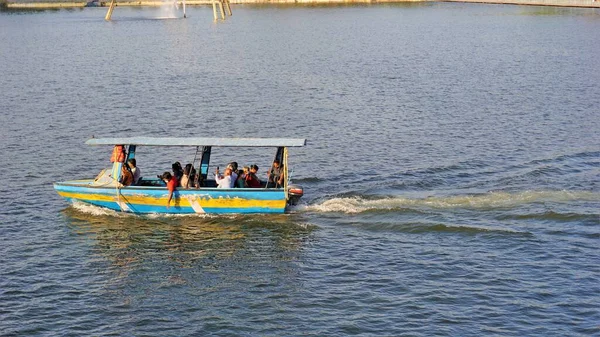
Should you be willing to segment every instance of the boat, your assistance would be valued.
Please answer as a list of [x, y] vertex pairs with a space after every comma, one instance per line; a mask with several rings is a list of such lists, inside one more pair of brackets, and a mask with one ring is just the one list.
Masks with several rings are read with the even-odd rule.
[[[93, 138], [86, 141], [87, 145], [111, 145], [113, 150], [111, 158], [112, 166], [104, 170], [95, 178], [58, 182], [54, 183], [54, 187], [58, 194], [71, 203], [76, 202], [98, 206], [120, 212], [139, 214], [189, 214], [198, 213], [217, 214], [240, 213], [284, 213], [302, 197], [303, 193], [302, 187], [290, 184], [288, 168], [288, 148], [305, 146], [306, 139], [276, 138], [177, 138], [131, 137], [129, 138]], [[211, 154], [215, 148], [223, 147], [267, 147], [276, 149], [273, 162], [277, 161], [282, 164], [284, 178], [282, 186], [269, 186], [263, 181], [260, 188], [219, 188], [209, 172]], [[198, 172], [195, 187], [182, 188], [177, 187], [168, 206], [169, 192], [164, 181], [158, 175], [151, 178], [142, 177], [135, 185], [125, 186], [120, 183], [123, 165], [130, 159], [135, 158], [136, 150], [141, 146], [158, 147], [184, 147], [195, 148], [194, 167]]]

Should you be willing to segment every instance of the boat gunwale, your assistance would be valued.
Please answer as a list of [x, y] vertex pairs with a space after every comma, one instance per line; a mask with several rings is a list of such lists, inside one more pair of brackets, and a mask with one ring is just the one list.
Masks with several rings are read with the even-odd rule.
[[[85, 188], [98, 189], [108, 189], [112, 190], [116, 189], [128, 191], [139, 190], [166, 190], [168, 186], [140, 186], [136, 185], [132, 186], [114, 186], [91, 185], [94, 180], [89, 180], [81, 179], [83, 180], [78, 180], [58, 182], [53, 183], [54, 187], [59, 186], [64, 186]], [[238, 191], [267, 192], [280, 192], [284, 190], [283, 188], [240, 188], [236, 187], [232, 188], [203, 187], [199, 188], [184, 188], [178, 187], [176, 191], [199, 191]]]

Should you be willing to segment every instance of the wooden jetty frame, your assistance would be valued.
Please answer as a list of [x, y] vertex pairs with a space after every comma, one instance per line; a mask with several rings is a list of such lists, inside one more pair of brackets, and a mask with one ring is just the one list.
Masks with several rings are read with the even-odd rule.
[[[490, 4], [504, 4], [534, 6], [567, 7], [574, 8], [600, 8], [600, 0], [440, 0], [444, 2], [475, 3]], [[5, 0], [0, 0], [0, 10], [5, 9], [47, 9], [70, 8], [82, 8], [90, 6], [90, 0]], [[241, 4], [281, 4], [314, 5], [318, 4], [323, 5], [337, 6], [341, 4], [372, 4], [422, 2], [426, 2], [430, 0], [278, 0], [274, 1], [270, 0], [238, 0], [234, 3]], [[158, 6], [163, 2], [159, 0], [119, 0], [119, 5], [124, 6]], [[214, 3], [214, 14], [216, 11], [217, 2], [226, 0], [186, 0], [186, 5], [210, 5]], [[107, 7], [112, 0], [91, 0], [93, 2], [97, 2], [97, 7]], [[224, 10], [229, 8], [229, 1], [224, 2]], [[215, 13], [215, 20], [219, 19]], [[110, 21], [110, 15], [106, 16]]]
[[229, 0], [213, 0], [212, 5], [213, 6], [213, 10], [214, 20], [216, 21], [218, 20], [217, 11], [217, 2], [219, 7], [221, 15], [221, 17], [224, 21], [226, 19], [225, 14], [227, 13], [228, 16], [231, 16], [232, 14], [231, 8]]
[[[217, 21], [218, 19], [217, 7], [219, 8], [221, 19], [225, 20], [227, 16], [232, 16], [232, 12], [231, 7], [230, 0], [211, 0], [202, 3], [207, 4], [212, 4], [213, 10], [214, 20]], [[111, 20], [114, 9], [117, 5], [117, 0], [111, 0], [105, 18], [106, 22]], [[183, 17], [186, 18], [186, 0], [174, 0], [172, 5], [177, 6], [178, 3], [181, 3], [183, 8]], [[127, 0], [121, 3], [127, 5], [131, 4]], [[162, 1], [152, 1], [153, 4], [159, 3]], [[105, 3], [101, 2], [102, 6]]]

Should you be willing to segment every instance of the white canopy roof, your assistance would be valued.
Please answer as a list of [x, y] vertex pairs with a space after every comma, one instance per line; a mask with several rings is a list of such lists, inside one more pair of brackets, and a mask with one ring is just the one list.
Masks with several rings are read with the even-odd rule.
[[278, 138], [207, 138], [185, 137], [186, 138], [168, 137], [161, 138], [153, 137], [131, 137], [127, 138], [92, 138], [85, 142], [89, 145], [133, 145], [156, 146], [204, 146], [227, 147], [303, 147], [306, 143], [306, 139]]

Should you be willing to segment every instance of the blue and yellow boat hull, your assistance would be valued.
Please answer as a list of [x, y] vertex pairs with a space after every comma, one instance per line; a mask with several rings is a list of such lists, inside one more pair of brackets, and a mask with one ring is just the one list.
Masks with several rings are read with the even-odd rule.
[[71, 202], [81, 202], [118, 211], [140, 214], [156, 213], [173, 214], [189, 214], [200, 213], [217, 214], [240, 213], [284, 213], [287, 205], [286, 195], [283, 189], [257, 189], [243, 188], [223, 189], [211, 188], [189, 189], [178, 189], [174, 192], [170, 207], [167, 207], [168, 193], [167, 187], [149, 186], [132, 186], [120, 188], [93, 185], [94, 180], [78, 180], [55, 183], [54, 187], [58, 194]]

